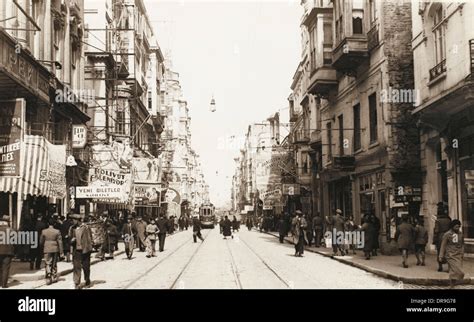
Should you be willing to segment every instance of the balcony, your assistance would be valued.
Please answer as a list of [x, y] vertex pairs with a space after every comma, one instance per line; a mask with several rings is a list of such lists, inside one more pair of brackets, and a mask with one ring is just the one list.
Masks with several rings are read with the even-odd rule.
[[308, 144], [310, 141], [310, 134], [308, 130], [300, 129], [293, 132], [293, 143], [296, 144]]
[[290, 107], [290, 117], [289, 121], [292, 122], [293, 122], [297, 121], [300, 114], [301, 113], [298, 113], [295, 109], [293, 104], [291, 104]]
[[429, 72], [430, 76], [430, 82], [436, 79], [445, 73], [446, 73], [446, 59], [442, 60], [442, 61], [432, 68], [431, 68]]
[[367, 36], [363, 34], [354, 34], [356, 35], [348, 36], [344, 37], [337, 47], [333, 51], [333, 59], [332, 66], [337, 70], [350, 75], [354, 75], [357, 68], [364, 62], [368, 59], [368, 43]]
[[367, 34], [368, 42], [368, 49], [369, 53], [371, 51], [379, 45], [379, 29], [377, 25], [374, 25], [369, 31]]
[[322, 144], [321, 130], [315, 130], [311, 132], [310, 137], [309, 143], [311, 148], [314, 150], [316, 150], [319, 148], [321, 148]]

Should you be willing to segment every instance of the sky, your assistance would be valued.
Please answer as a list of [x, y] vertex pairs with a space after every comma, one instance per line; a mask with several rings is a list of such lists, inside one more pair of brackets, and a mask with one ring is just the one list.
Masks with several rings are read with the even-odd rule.
[[[157, 39], [164, 54], [169, 53], [172, 59], [173, 69], [179, 73], [184, 98], [188, 101], [191, 119], [192, 147], [199, 154], [205, 178], [210, 187], [210, 199], [217, 206], [230, 205], [232, 179], [236, 165], [233, 159], [239, 155], [240, 144], [245, 136], [248, 125], [264, 121], [279, 110], [284, 123], [288, 117], [288, 97], [291, 91], [290, 86], [301, 55], [300, 34], [299, 24], [303, 10], [299, 0], [260, 1], [256, 0], [224, 1], [176, 0], [144, 0]], [[214, 96], [216, 104], [216, 112], [210, 112], [210, 100]]]

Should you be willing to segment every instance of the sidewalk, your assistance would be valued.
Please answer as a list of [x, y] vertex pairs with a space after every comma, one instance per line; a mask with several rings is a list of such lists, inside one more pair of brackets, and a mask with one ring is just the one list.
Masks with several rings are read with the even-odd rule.
[[[45, 275], [44, 260], [41, 264], [41, 269], [37, 270], [30, 270], [30, 266], [29, 262], [22, 262], [16, 260], [12, 262], [10, 270], [10, 279], [9, 283], [20, 282], [33, 281], [45, 279]], [[66, 275], [73, 272], [72, 255], [71, 258], [71, 262], [62, 261], [57, 263], [58, 269], [58, 276]], [[123, 243], [119, 243], [119, 250], [114, 252], [114, 256], [117, 257], [125, 252]], [[97, 252], [93, 252], [91, 256], [91, 265], [95, 264], [103, 260], [94, 257], [97, 255]]]
[[[412, 284], [449, 286], [449, 275], [447, 272], [447, 265], [444, 265], [445, 269], [443, 272], [437, 272], [438, 267], [435, 255], [430, 254], [426, 254], [426, 266], [416, 266], [416, 259], [415, 255], [409, 254], [408, 261], [409, 268], [403, 268], [401, 262], [401, 256], [392, 256], [380, 255], [373, 257], [369, 260], [366, 260], [361, 250], [358, 250], [356, 255], [348, 254], [350, 255], [332, 257], [332, 249], [320, 247], [318, 248], [305, 246], [305, 250], [311, 252], [320, 254], [327, 257], [331, 257], [339, 262], [359, 268], [385, 278]], [[474, 260], [469, 258], [464, 258], [463, 269], [466, 275], [462, 284], [474, 284]], [[292, 237], [286, 237], [285, 241], [293, 244]], [[274, 232], [268, 232], [268, 234], [278, 237], [278, 233]]]
[[[9, 284], [14, 283], [30, 281], [35, 281], [45, 279], [45, 273], [44, 262], [42, 260], [41, 269], [37, 270], [30, 270], [29, 262], [23, 262], [14, 260], [11, 265], [10, 271]], [[72, 257], [70, 263], [64, 261], [58, 262], [58, 276], [63, 276], [73, 272]], [[114, 256], [116, 257], [125, 253], [125, 248], [123, 242], [119, 240], [118, 247], [118, 251], [115, 251]], [[96, 258], [97, 252], [93, 252], [91, 256], [91, 265], [101, 262], [103, 260]], [[177, 230], [171, 235], [167, 235], [169, 237], [182, 231]], [[137, 252], [139, 250], [135, 248], [134, 252]]]

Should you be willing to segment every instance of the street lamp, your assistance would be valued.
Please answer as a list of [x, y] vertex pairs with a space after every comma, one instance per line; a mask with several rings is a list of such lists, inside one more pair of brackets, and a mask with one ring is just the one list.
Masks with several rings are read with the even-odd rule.
[[210, 103], [210, 110], [211, 112], [215, 112], [216, 110], [216, 105], [215, 100], [213, 95]]

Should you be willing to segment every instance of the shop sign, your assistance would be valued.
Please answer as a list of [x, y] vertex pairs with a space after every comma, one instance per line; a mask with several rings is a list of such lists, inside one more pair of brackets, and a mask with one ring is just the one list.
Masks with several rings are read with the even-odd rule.
[[160, 205], [161, 194], [160, 190], [160, 186], [156, 184], [134, 184], [134, 205], [144, 207], [159, 207]]
[[124, 188], [121, 186], [112, 186], [108, 187], [94, 186], [86, 186], [82, 187], [77, 185], [76, 190], [76, 199], [87, 198], [114, 198], [121, 199], [124, 194]]
[[19, 177], [21, 174], [20, 164], [20, 159], [22, 151], [21, 146], [23, 139], [24, 123], [25, 103], [25, 99], [12, 100], [0, 101], [0, 177]]
[[72, 148], [83, 148], [86, 146], [87, 140], [87, 127], [84, 125], [72, 125]]

